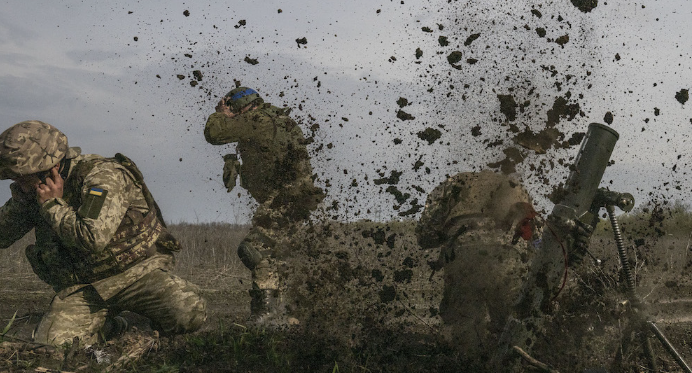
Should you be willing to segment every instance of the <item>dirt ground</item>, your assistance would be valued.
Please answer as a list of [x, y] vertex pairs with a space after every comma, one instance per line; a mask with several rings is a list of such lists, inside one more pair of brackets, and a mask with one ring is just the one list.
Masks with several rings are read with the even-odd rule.
[[[24, 338], [29, 338], [32, 331], [49, 305], [54, 294], [51, 288], [41, 281], [32, 273], [5, 276], [0, 287], [0, 323], [4, 327], [11, 319], [14, 313], [18, 312], [9, 334]], [[228, 323], [245, 321], [249, 315], [249, 303], [250, 299], [247, 293], [249, 286], [249, 274], [244, 276], [223, 272], [219, 272], [217, 268], [197, 268], [195, 276], [184, 276], [188, 279], [202, 287], [204, 296], [208, 300], [209, 312], [209, 321], [205, 327], [211, 328], [221, 320]], [[142, 320], [130, 315], [141, 327], [145, 326]]]
[[[310, 357], [301, 362], [304, 371], [333, 371], [326, 362], [340, 361], [340, 371], [402, 371], [397, 361], [408, 365], [408, 371], [470, 371], [461, 352], [446, 342], [438, 313], [442, 289], [441, 274], [432, 272], [428, 264], [438, 253], [419, 249], [415, 243], [411, 223], [353, 223], [331, 225], [312, 232], [323, 238], [310, 249], [310, 260], [297, 270], [313, 280], [300, 279], [315, 295], [304, 314], [305, 328], [283, 343]], [[217, 360], [205, 358], [202, 366], [166, 368], [166, 361], [181, 353], [196, 356], [195, 348], [214, 349], [220, 347], [195, 340], [194, 336], [208, 336], [228, 328], [246, 328], [249, 314], [249, 273], [235, 257], [235, 247], [247, 228], [220, 226], [195, 227], [190, 225], [178, 228], [188, 239], [189, 252], [179, 254], [178, 274], [199, 285], [208, 301], [209, 319], [203, 329], [191, 337], [163, 342], [156, 355], [143, 356], [139, 366], [98, 363], [94, 354], [83, 354], [80, 363], [66, 363], [69, 352], [31, 350], [19, 340], [30, 340], [31, 332], [50, 303], [52, 291], [33, 274], [23, 258], [23, 241], [1, 253], [5, 259], [0, 267], [4, 280], [0, 285], [0, 331], [17, 314], [0, 348], [0, 371], [93, 371], [273, 371], [269, 369], [232, 369], [231, 357], [220, 355]], [[616, 247], [609, 231], [593, 237], [591, 252], [604, 262], [600, 267], [588, 260], [570, 271], [556, 311], [546, 323], [546, 328], [532, 353], [533, 357], [563, 372], [583, 372], [603, 368], [610, 372], [650, 372], [636, 334], [625, 335], [631, 316], [620, 277]], [[689, 235], [666, 233], [660, 236], [629, 235], [626, 241], [637, 280], [637, 292], [648, 304], [652, 318], [687, 361], [692, 361], [692, 281], [687, 274], [692, 261]], [[136, 328], [135, 334], [101, 347], [115, 357], [145, 343], [152, 334], [146, 320], [133, 314], [125, 314]], [[660, 373], [681, 371], [656, 338], [648, 332]], [[365, 370], [342, 361], [347, 353], [360, 357]], [[155, 360], [158, 368], [152, 369], [147, 359]], [[347, 347], [340, 351], [325, 343]]]
[[[625, 294], [625, 281], [621, 272], [614, 240], [608, 236], [596, 238], [592, 243], [591, 250], [595, 257], [604, 261], [599, 267], [586, 258], [585, 263], [568, 274], [568, 280], [559, 301], [558, 309], [547, 324], [545, 333], [534, 349], [536, 358], [557, 367], [562, 371], [585, 371], [589, 368], [604, 367], [610, 372], [679, 372], [683, 371], [650, 330], [633, 326], [634, 314]], [[689, 236], [685, 234], [667, 234], [661, 237], [649, 237], [648, 242], [641, 245], [628, 247], [629, 260], [636, 280], [636, 292], [646, 305], [645, 311], [676, 349], [686, 362], [692, 361], [692, 301], [691, 295], [692, 285], [689, 276]], [[641, 335], [647, 336], [651, 344], [657, 365], [654, 370], [647, 362], [641, 342]]]

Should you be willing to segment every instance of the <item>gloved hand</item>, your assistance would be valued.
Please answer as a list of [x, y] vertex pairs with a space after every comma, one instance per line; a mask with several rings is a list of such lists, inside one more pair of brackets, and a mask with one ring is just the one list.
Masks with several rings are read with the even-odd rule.
[[590, 240], [593, 233], [594, 229], [591, 225], [584, 223], [577, 219], [575, 222], [576, 224], [573, 230], [572, 234], [574, 238], [574, 246], [579, 249], [586, 251], [590, 244]]
[[223, 156], [224, 163], [223, 172], [223, 179], [224, 185], [227, 189], [227, 192], [231, 192], [236, 185], [236, 179], [240, 172], [241, 164], [238, 159], [236, 154], [227, 154]]
[[573, 243], [569, 251], [569, 263], [572, 265], [580, 263], [587, 252], [590, 244], [590, 240], [594, 230], [592, 226], [577, 219], [574, 220], [575, 223], [570, 233]]

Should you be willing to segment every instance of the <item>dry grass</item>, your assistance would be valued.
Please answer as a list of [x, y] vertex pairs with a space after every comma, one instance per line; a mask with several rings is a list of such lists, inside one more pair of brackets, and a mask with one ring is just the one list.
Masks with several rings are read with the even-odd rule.
[[[236, 248], [250, 227], [227, 224], [183, 224], [168, 225], [170, 230], [181, 242], [183, 249], [176, 254], [176, 274], [200, 286], [205, 297], [218, 298], [223, 294], [227, 296], [241, 297], [245, 295], [250, 274], [237, 257]], [[17, 311], [23, 322], [38, 322], [37, 316], [46, 311], [54, 294], [50, 286], [41, 281], [33, 271], [25, 256], [25, 247], [35, 241], [33, 230], [9, 247], [0, 251], [0, 275], [4, 279], [0, 284], [0, 326]], [[212, 302], [215, 311], [236, 314], [237, 310], [232, 310], [218, 302]], [[22, 333], [30, 335], [31, 327], [27, 326], [22, 328]]]
[[9, 275], [10, 276], [33, 274], [32, 268], [28, 262], [24, 253], [26, 246], [34, 243], [35, 241], [34, 235], [32, 231], [16, 242], [5, 250], [0, 250], [0, 255], [2, 256], [2, 260], [0, 260], [0, 272], [5, 276]]
[[[291, 371], [297, 367], [307, 371], [330, 371], [337, 365], [341, 371], [387, 371], [394, 360], [409, 365], [410, 371], [440, 371], [451, 368], [463, 371], [460, 358], [433, 338], [435, 327], [431, 313], [439, 304], [441, 274], [432, 277], [426, 262], [435, 258], [435, 252], [420, 251], [413, 236], [414, 221], [394, 223], [359, 222], [346, 224], [334, 223], [317, 228], [313, 240], [302, 248], [312, 258], [298, 272], [318, 276], [305, 283], [318, 285], [314, 293], [331, 292], [332, 297], [315, 301], [312, 307], [330, 311], [358, 303], [335, 295], [343, 293], [340, 277], [360, 302], [367, 305], [362, 312], [377, 310], [423, 327], [415, 329], [421, 333], [407, 334], [401, 329], [392, 328], [390, 317], [378, 318], [378, 333], [361, 334], [359, 344], [353, 335], [316, 334], [307, 329], [294, 335], [250, 330], [235, 330], [232, 321], [221, 318], [204, 333], [191, 335], [168, 345], [159, 352], [141, 361], [137, 371], [194, 370], [194, 366], [215, 368], [232, 365], [239, 371]], [[619, 334], [627, 321], [619, 302], [625, 299], [615, 243], [609, 226], [604, 220], [593, 237], [591, 250], [596, 257], [604, 260], [603, 267], [596, 267], [586, 257], [584, 265], [571, 271], [561, 302], [563, 310], [555, 317], [556, 335], [548, 334], [546, 343], [563, 347], [558, 355], [541, 357], [561, 368], [576, 364], [607, 365], [620, 344]], [[692, 358], [688, 343], [690, 333], [688, 312], [692, 299], [688, 299], [692, 284], [688, 274], [692, 261], [690, 249], [692, 221], [685, 211], [650, 211], [620, 216], [624, 239], [637, 279], [638, 293], [652, 304], [656, 319], [665, 324], [667, 332], [685, 358]], [[245, 294], [249, 272], [238, 259], [235, 249], [250, 227], [225, 224], [170, 224], [169, 229], [185, 247], [178, 255], [177, 273], [200, 285], [210, 299], [217, 303], [215, 312], [228, 312], [228, 302], [246, 303]], [[41, 284], [24, 258], [24, 247], [34, 239], [30, 234], [1, 253], [0, 274], [27, 283]], [[392, 289], [397, 298], [386, 303], [379, 301], [384, 288]], [[675, 370], [666, 353], [655, 343], [656, 352], [660, 359]], [[0, 300], [6, 304], [16, 289], [4, 286]], [[3, 317], [10, 317], [18, 309], [0, 304]], [[396, 280], [403, 270], [410, 270], [408, 280]], [[41, 300], [34, 308], [44, 311], [48, 303]], [[402, 352], [393, 353], [384, 346], [395, 346]], [[313, 264], [333, 265], [317, 270]], [[176, 359], [178, 353], [186, 354], [184, 360]], [[572, 312], [588, 307], [588, 312]], [[589, 347], [573, 351], [576, 346]], [[568, 360], [564, 353], [571, 350]]]
[[181, 242], [183, 249], [176, 254], [177, 262], [177, 271], [183, 275], [193, 275], [198, 268], [213, 268], [218, 271], [223, 272], [235, 271], [240, 272], [246, 270], [237, 255], [237, 247], [249, 230], [249, 226], [220, 223], [194, 224], [181, 223], [168, 226], [170, 231]]
[[[247, 233], [249, 226], [219, 223], [197, 224], [180, 223], [169, 225], [169, 230], [182, 244], [183, 250], [176, 254], [177, 262], [177, 271], [182, 274], [192, 274], [196, 268], [213, 268], [220, 271], [242, 271], [244, 268], [237, 256], [236, 250], [239, 243]], [[35, 242], [34, 233], [32, 231], [6, 249], [1, 251], [0, 272], [5, 275], [24, 275], [33, 273], [24, 253], [26, 246]]]

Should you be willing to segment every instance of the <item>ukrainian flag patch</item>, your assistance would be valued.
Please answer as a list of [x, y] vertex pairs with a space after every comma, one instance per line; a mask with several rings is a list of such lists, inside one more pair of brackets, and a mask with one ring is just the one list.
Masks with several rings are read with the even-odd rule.
[[92, 188], [89, 190], [89, 194], [91, 195], [98, 196], [102, 196], [103, 192], [103, 190], [98, 188]]
[[87, 192], [78, 211], [78, 215], [82, 217], [82, 218], [97, 219], [104, 204], [108, 191], [98, 188], [90, 188]]

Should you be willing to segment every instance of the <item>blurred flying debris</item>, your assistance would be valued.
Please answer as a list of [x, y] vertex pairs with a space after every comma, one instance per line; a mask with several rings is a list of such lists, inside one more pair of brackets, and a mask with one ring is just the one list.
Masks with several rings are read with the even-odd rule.
[[504, 95], [498, 94], [497, 97], [500, 102], [500, 109], [501, 113], [505, 115], [506, 119], [509, 121], [516, 121], [517, 110], [516, 109], [518, 106], [513, 96], [511, 95]]
[[559, 37], [554, 41], [561, 46], [563, 46], [567, 43], [569, 42], [569, 35], [567, 34], [564, 35]]
[[433, 128], [428, 127], [424, 130], [417, 133], [417, 136], [422, 140], [427, 141], [429, 145], [431, 145], [442, 136], [441, 131], [438, 130]]
[[460, 62], [462, 58], [462, 52], [460, 51], [453, 51], [447, 56], [447, 60], [451, 66], [455, 68], [456, 69], [460, 70], [462, 68], [458, 65], [458, 62]]
[[396, 117], [403, 121], [416, 119], [415, 118], [415, 117], [407, 113], [402, 110], [398, 110], [397, 113]]
[[464, 43], [464, 46], [468, 46], [474, 41], [479, 38], [481, 34], [479, 33], [474, 33], [476, 34], [472, 34], [468, 37], [467, 38]]
[[576, 7], [581, 11], [587, 13], [585, 12], [589, 12], [598, 6], [598, 0], [571, 0], [572, 4]]

